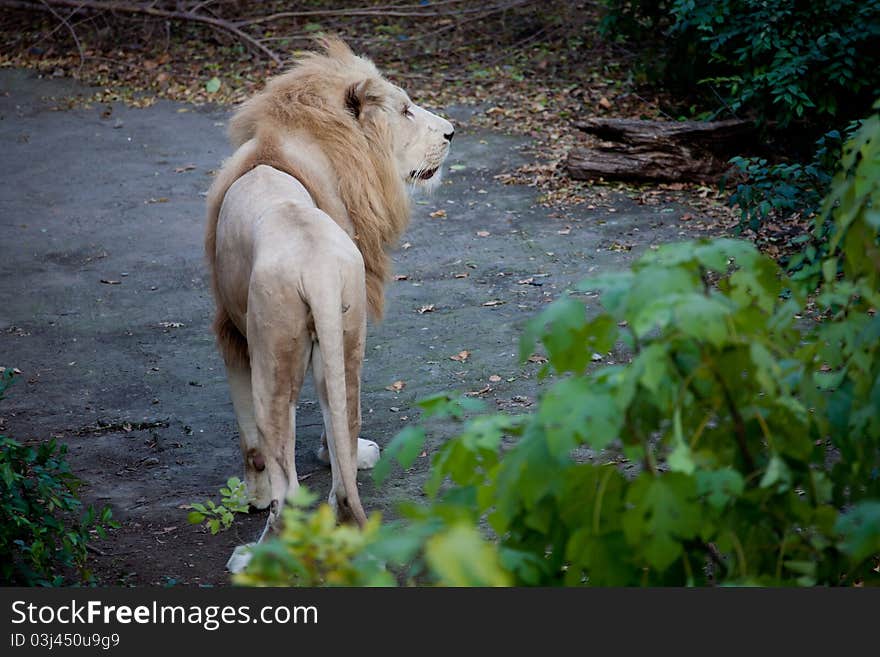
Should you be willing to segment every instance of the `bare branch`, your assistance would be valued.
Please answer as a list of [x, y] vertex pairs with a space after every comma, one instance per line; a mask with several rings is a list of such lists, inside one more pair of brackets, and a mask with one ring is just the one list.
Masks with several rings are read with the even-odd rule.
[[80, 64], [79, 69], [81, 73], [85, 60], [84, 52], [76, 31], [71, 25], [68, 20], [52, 8], [46, 0], [41, 0], [41, 2], [46, 8], [68, 31], [72, 37], [77, 48], [80, 59]]
[[60, 6], [73, 8], [78, 11], [85, 9], [152, 16], [172, 20], [197, 22], [205, 24], [233, 35], [243, 42], [270, 58], [276, 65], [281, 65], [282, 61], [279, 55], [242, 30], [237, 24], [218, 18], [188, 11], [178, 11], [161, 9], [149, 4], [134, 4], [125, 2], [93, 0], [40, 0], [41, 4], [36, 4], [14, 0], [0, 0], [0, 5], [13, 8], [49, 11], [56, 15], [51, 6]]
[[[440, 4], [458, 4], [461, 0], [447, 0], [447, 2], [437, 2], [429, 5], [428, 9], [421, 11], [414, 8], [426, 6], [420, 5], [396, 5], [381, 7], [367, 7], [344, 9], [320, 9], [282, 12], [236, 21], [236, 25], [247, 26], [272, 22], [285, 18], [321, 17], [342, 16], [346, 17], [369, 16], [396, 17], [433, 17], [474, 14], [476, 13], [488, 15], [527, 4], [532, 0], [510, 0], [493, 5], [466, 9], [430, 10]], [[403, 8], [413, 8], [413, 10], [407, 10]]]

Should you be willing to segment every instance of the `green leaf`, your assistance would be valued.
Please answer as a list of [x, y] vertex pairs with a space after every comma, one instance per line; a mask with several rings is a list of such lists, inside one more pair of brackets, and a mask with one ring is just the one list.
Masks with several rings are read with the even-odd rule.
[[541, 401], [538, 418], [543, 425], [550, 452], [560, 459], [567, 458], [568, 452], [580, 443], [585, 442], [597, 450], [603, 449], [619, 435], [623, 419], [623, 412], [618, 408], [615, 397], [595, 384], [592, 379], [574, 377], [557, 382], [547, 391]]
[[510, 577], [501, 567], [498, 554], [494, 547], [483, 540], [479, 533], [475, 528], [462, 524], [456, 524], [428, 540], [425, 551], [426, 559], [431, 568], [437, 576], [440, 584], [448, 586], [474, 586], [487, 587], [508, 586], [512, 583]]
[[295, 493], [287, 498], [287, 503], [293, 507], [304, 508], [309, 507], [317, 501], [318, 497], [317, 493], [312, 492], [307, 486], [300, 486], [296, 489]]
[[867, 500], [858, 503], [839, 517], [835, 526], [835, 531], [843, 537], [840, 546], [842, 551], [850, 557], [854, 563], [858, 564], [869, 557], [880, 554], [880, 501], [872, 500]]
[[409, 468], [422, 450], [426, 439], [424, 429], [417, 426], [408, 426], [398, 433], [392, 441], [385, 449], [380, 459], [373, 468], [373, 478], [376, 485], [381, 485], [385, 480], [390, 472], [392, 459], [396, 459], [403, 468]]
[[781, 493], [786, 491], [791, 487], [792, 479], [792, 475], [790, 470], [784, 460], [777, 455], [773, 455], [759, 484], [761, 488], [775, 487], [777, 492]]
[[565, 550], [566, 558], [571, 562], [570, 569], [574, 578], [565, 580], [568, 585], [580, 585], [581, 570], [585, 572], [589, 584], [593, 586], [607, 587], [632, 585], [638, 582], [635, 576], [638, 570], [629, 561], [631, 551], [622, 532], [618, 531], [599, 537], [592, 535], [586, 527], [572, 533]]
[[421, 399], [416, 404], [424, 410], [423, 419], [451, 417], [457, 419], [462, 418], [465, 412], [476, 412], [484, 409], [484, 404], [479, 400], [466, 397], [454, 398], [446, 393], [440, 393]]
[[635, 277], [632, 272], [628, 271], [586, 278], [576, 285], [575, 289], [583, 292], [597, 290], [602, 291], [602, 305], [615, 316], [622, 315], [623, 310], [622, 306], [626, 301]]
[[672, 366], [667, 348], [662, 344], [650, 344], [639, 353], [632, 365], [633, 370], [640, 373], [639, 382], [653, 393], [657, 393], [666, 384], [670, 381], [670, 370]]
[[559, 372], [569, 371], [582, 372], [590, 363], [592, 353], [608, 351], [613, 345], [617, 334], [617, 326], [613, 319], [605, 314], [587, 322], [583, 303], [571, 298], [565, 297], [556, 301], [537, 317], [529, 322], [520, 344], [520, 354], [522, 361], [530, 354], [535, 340], [539, 336], [547, 350], [550, 363]]
[[716, 470], [700, 470], [696, 472], [697, 490], [699, 495], [706, 498], [709, 504], [717, 510], [721, 510], [732, 500], [742, 494], [745, 482], [741, 474], [730, 466]]
[[681, 472], [689, 475], [693, 473], [695, 465], [690, 448], [685, 439], [683, 434], [681, 418], [681, 409], [676, 407], [673, 420], [673, 443], [674, 447], [668, 456], [667, 461], [671, 471], [676, 472]]
[[197, 511], [193, 511], [188, 514], [187, 519], [189, 523], [194, 524], [201, 524], [205, 519], [205, 515]]
[[644, 472], [634, 481], [627, 494], [626, 501], [631, 507], [623, 514], [623, 528], [628, 544], [642, 553], [648, 564], [662, 572], [683, 553], [681, 542], [694, 537], [700, 529], [700, 507], [696, 501], [697, 491], [694, 479], [681, 473], [670, 473], [657, 476]]
[[213, 94], [220, 90], [221, 82], [219, 78], [214, 77], [205, 83], [205, 89], [209, 94]]

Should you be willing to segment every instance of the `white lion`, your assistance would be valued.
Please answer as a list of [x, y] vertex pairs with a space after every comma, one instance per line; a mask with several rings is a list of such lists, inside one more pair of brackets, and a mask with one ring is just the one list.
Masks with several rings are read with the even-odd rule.
[[[436, 185], [454, 133], [451, 123], [414, 104], [404, 91], [384, 79], [370, 61], [354, 55], [340, 39], [323, 40], [324, 52], [307, 54], [289, 71], [269, 81], [265, 89], [244, 103], [232, 119], [229, 133], [238, 150], [224, 165], [209, 192], [206, 244], [217, 310], [214, 327], [226, 367], [240, 434], [247, 489], [254, 507], [271, 509], [261, 540], [276, 526], [284, 500], [299, 487], [294, 460], [296, 402], [307, 370], [311, 366], [323, 414], [325, 443], [322, 449], [331, 464], [332, 484], [329, 499], [340, 520], [353, 520], [362, 526], [366, 519], [356, 484], [357, 467], [371, 468], [380, 456], [377, 444], [361, 439], [360, 385], [367, 313], [380, 318], [390, 265], [388, 252], [409, 222], [408, 185], [426, 187]], [[231, 571], [243, 568], [248, 557], [238, 550], [228, 565]]]

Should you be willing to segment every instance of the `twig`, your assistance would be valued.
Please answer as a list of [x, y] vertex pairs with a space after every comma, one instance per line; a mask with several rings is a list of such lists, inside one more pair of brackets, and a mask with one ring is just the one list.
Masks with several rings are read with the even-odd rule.
[[[54, 8], [52, 8], [46, 0], [41, 0], [42, 3], [50, 13], [66, 27], [73, 39], [77, 48], [80, 60], [80, 63], [78, 73], [81, 73], [85, 60], [84, 52], [76, 32], [67, 19], [59, 14]], [[74, 13], [76, 12], [71, 12], [71, 17]]]
[[230, 22], [223, 19], [187, 11], [166, 10], [149, 5], [133, 4], [124, 2], [93, 0], [40, 0], [44, 6], [18, 0], [0, 0], [0, 6], [13, 8], [49, 11], [58, 16], [49, 5], [75, 8], [77, 11], [85, 9], [152, 16], [172, 20], [197, 22], [208, 25], [231, 34], [268, 57], [277, 65], [281, 65], [282, 61], [278, 54], [261, 43], [256, 39], [240, 29], [239, 24]]
[[[526, 4], [532, 0], [509, 0], [507, 2], [486, 7], [433, 11], [402, 11], [398, 8], [405, 6], [401, 5], [386, 7], [367, 7], [347, 9], [339, 9], [288, 11], [236, 21], [237, 26], [246, 26], [275, 21], [284, 18], [294, 18], [320, 16], [344, 16], [348, 17], [367, 16], [398, 17], [434, 17], [483, 13], [487, 14], [495, 13]], [[409, 7], [417, 7], [414, 5], [405, 5]]]
[[[338, 9], [287, 11], [268, 15], [242, 19], [236, 23], [241, 25], [254, 24], [286, 18], [293, 18], [317, 16], [371, 16], [375, 15], [384, 16], [394, 15], [387, 12], [408, 9], [426, 9], [426, 5], [416, 4], [394, 5], [359, 7], [345, 9]], [[441, 0], [432, 3], [431, 8], [443, 5], [460, 4], [469, 0]], [[433, 14], [429, 14], [424, 11], [416, 11], [406, 15], [428, 16]]]
[[712, 367], [712, 372], [720, 386], [727, 406], [734, 424], [734, 435], [743, 458], [750, 473], [755, 471], [756, 467], [753, 459], [748, 449], [746, 437], [746, 431], [744, 419], [737, 408], [730, 391], [719, 372]]
[[107, 553], [100, 549], [89, 543], [86, 545], [86, 549], [91, 552], [98, 555], [103, 557], [107, 555]]
[[[50, 38], [58, 31], [64, 28], [65, 26], [64, 22], [59, 22], [59, 24], [41, 38], [37, 43]], [[89, 19], [85, 18], [70, 24], [71, 26], [75, 28]], [[77, 13], [75, 9], [69, 13], [67, 17], [68, 21]]]

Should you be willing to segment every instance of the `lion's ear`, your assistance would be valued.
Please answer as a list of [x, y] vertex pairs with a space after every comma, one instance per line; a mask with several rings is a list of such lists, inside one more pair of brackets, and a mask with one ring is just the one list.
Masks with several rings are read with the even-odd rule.
[[375, 93], [370, 93], [374, 85], [372, 79], [366, 79], [359, 82], [351, 84], [346, 90], [345, 99], [345, 107], [355, 118], [360, 119], [362, 115], [369, 105], [378, 105], [381, 101], [381, 97]]

